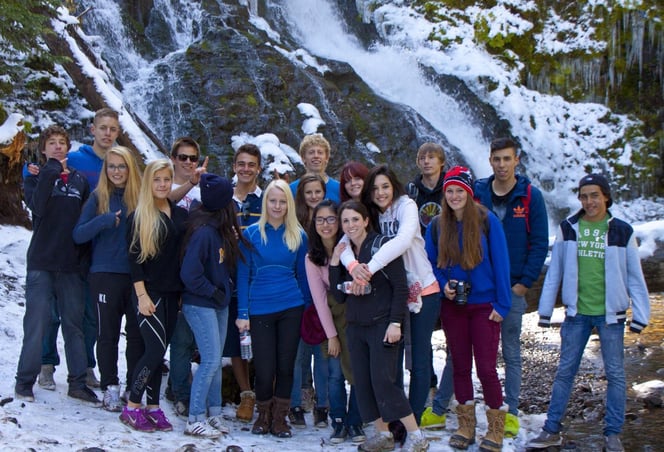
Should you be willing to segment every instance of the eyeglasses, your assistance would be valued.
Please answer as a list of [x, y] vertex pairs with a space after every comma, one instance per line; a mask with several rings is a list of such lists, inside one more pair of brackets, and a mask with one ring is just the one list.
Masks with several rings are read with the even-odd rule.
[[115, 164], [109, 164], [108, 166], [107, 164], [107, 169], [112, 172], [116, 171], [120, 171], [123, 172], [127, 170], [128, 168], [129, 167], [125, 164], [113, 165]]
[[318, 225], [322, 225], [325, 223], [332, 225], [337, 223], [337, 217], [335, 216], [330, 216], [326, 217], [316, 217], [314, 222]]
[[178, 154], [177, 157], [178, 160], [182, 162], [186, 162], [188, 160], [191, 162], [197, 162], [199, 159], [200, 158], [196, 155], [190, 155], [182, 154]]

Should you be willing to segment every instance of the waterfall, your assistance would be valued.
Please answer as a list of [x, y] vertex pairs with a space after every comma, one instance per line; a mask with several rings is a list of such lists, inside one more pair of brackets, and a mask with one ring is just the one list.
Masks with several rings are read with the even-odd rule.
[[481, 130], [475, 126], [473, 119], [455, 99], [444, 93], [424, 76], [413, 53], [407, 50], [380, 44], [374, 44], [371, 49], [365, 49], [356, 38], [348, 34], [338, 11], [329, 0], [288, 0], [279, 2], [275, 1], [270, 2], [273, 8], [281, 8], [285, 18], [292, 27], [291, 31], [302, 46], [315, 56], [348, 63], [363, 80], [380, 96], [392, 102], [405, 105], [415, 110], [448, 139], [450, 143], [460, 149], [465, 159], [477, 175], [490, 173], [486, 151], [489, 146], [482, 136]]

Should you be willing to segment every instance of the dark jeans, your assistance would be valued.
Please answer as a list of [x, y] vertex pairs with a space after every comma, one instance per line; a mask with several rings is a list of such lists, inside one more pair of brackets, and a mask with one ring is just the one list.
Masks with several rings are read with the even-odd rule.
[[[147, 405], [158, 405], [162, 376], [160, 369], [161, 364], [172, 335], [177, 320], [179, 293], [159, 293], [146, 286], [146, 291], [157, 308], [152, 316], [144, 316], [138, 312], [137, 319], [144, 346], [144, 352], [137, 363], [132, 377], [128, 385], [130, 390], [130, 399], [132, 403], [140, 404], [145, 391], [147, 399]], [[132, 299], [137, 312], [138, 302], [135, 293], [132, 293]]]
[[172, 391], [177, 401], [190, 401], [191, 385], [190, 377], [191, 371], [191, 359], [196, 349], [196, 342], [192, 331], [185, 317], [181, 310], [178, 314], [176, 325], [171, 339], [170, 348], [170, 368], [169, 377]]
[[125, 328], [127, 345], [125, 355], [127, 366], [127, 382], [131, 378], [137, 361], [143, 354], [143, 341], [138, 326], [135, 307], [132, 301], [133, 286], [129, 275], [116, 273], [92, 273], [89, 275], [90, 299], [96, 300], [98, 321], [98, 329], [97, 354], [100, 373], [100, 381], [101, 391], [106, 390], [109, 385], [119, 385], [118, 368], [118, 345], [120, 337], [122, 319], [123, 315], [126, 319]]
[[286, 399], [290, 398], [293, 380], [294, 365], [300, 337], [300, 326], [304, 306], [293, 308], [270, 314], [250, 316], [253, 356], [256, 375], [255, 380], [255, 391], [257, 401], [266, 401], [276, 397]]
[[[82, 326], [87, 362], [87, 367], [94, 368], [96, 364], [94, 349], [97, 337], [98, 327], [98, 323], [95, 299], [89, 296], [90, 290], [87, 281], [84, 281], [85, 286], [84, 291], [85, 303], [84, 318]], [[60, 364], [60, 360], [57, 348], [57, 341], [58, 331], [60, 327], [60, 317], [56, 306], [53, 304], [51, 320], [45, 333], [42, 343], [42, 364], [52, 364], [56, 366]]]
[[83, 280], [79, 272], [56, 272], [29, 270], [26, 277], [26, 309], [23, 321], [24, 337], [17, 370], [16, 385], [23, 388], [32, 388], [42, 366], [42, 342], [52, 315], [53, 304], [57, 305], [62, 325], [68, 373], [67, 379], [70, 389], [84, 388], [86, 377], [86, 359], [82, 328], [85, 300]]

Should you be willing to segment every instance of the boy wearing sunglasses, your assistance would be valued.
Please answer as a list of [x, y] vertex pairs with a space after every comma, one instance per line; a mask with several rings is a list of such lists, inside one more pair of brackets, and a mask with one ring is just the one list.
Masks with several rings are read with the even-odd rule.
[[200, 151], [199, 145], [192, 137], [181, 137], [176, 140], [171, 149], [171, 158], [174, 168], [174, 176], [171, 194], [170, 192], [169, 199], [185, 209], [189, 210], [194, 199], [200, 203], [200, 189], [198, 186], [201, 174], [207, 173], [208, 158], [207, 157], [199, 167]]

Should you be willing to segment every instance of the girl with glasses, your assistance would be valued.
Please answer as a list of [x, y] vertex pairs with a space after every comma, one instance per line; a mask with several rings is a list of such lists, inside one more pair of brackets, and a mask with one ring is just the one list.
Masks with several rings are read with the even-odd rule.
[[100, 384], [103, 395], [103, 409], [117, 413], [122, 410], [118, 372], [118, 343], [120, 338], [122, 317], [126, 319], [126, 340], [127, 382], [131, 378], [135, 365], [143, 350], [143, 343], [136, 320], [135, 309], [131, 296], [132, 291], [127, 244], [127, 217], [136, 209], [141, 181], [141, 174], [133, 153], [127, 148], [118, 146], [110, 149], [105, 155], [97, 186], [86, 203], [73, 233], [74, 241], [80, 244], [91, 242], [92, 258], [88, 279], [91, 299], [96, 303], [98, 321], [96, 353], [100, 372]]

